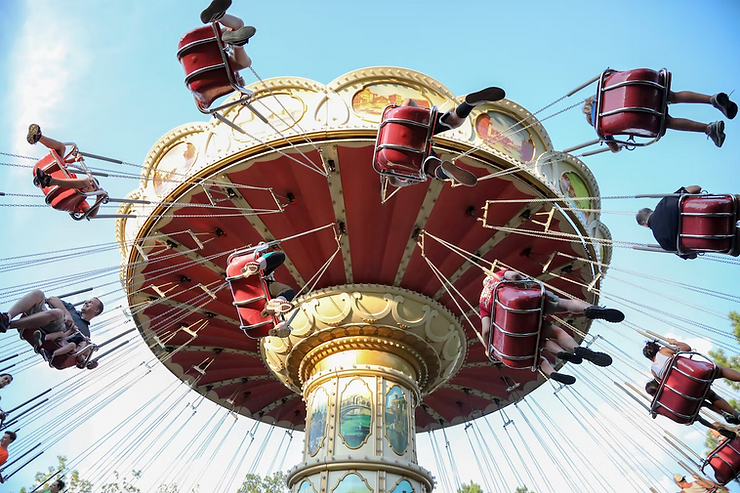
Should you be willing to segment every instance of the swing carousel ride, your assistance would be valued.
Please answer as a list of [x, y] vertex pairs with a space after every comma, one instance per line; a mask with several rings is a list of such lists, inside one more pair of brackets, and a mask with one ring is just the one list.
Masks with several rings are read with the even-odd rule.
[[[529, 445], [535, 441], [570, 488], [614, 490], [601, 466], [629, 471], [637, 486], [655, 491], [655, 470], [669, 477], [673, 472], [653, 456], [663, 452], [690, 474], [709, 464], [724, 485], [740, 474], [740, 438], [723, 442], [705, 459], [649, 418], [646, 410], [686, 425], [709, 416], [700, 406], [719, 370], [708, 358], [677, 359], [665, 379], [652, 402], [632, 381], [643, 378], [645, 364], [602, 336], [592, 334], [592, 320], [580, 314], [551, 315], [547, 318], [585, 347], [593, 344], [609, 351], [621, 366], [606, 373], [568, 365], [580, 383], [573, 387], [557, 386], [538, 369], [546, 288], [560, 297], [599, 305], [604, 298], [694, 336], [710, 338], [717, 348], [737, 352], [718, 329], [601, 290], [608, 271], [634, 276], [632, 287], [649, 281], [736, 303], [739, 297], [610, 265], [613, 246], [656, 251], [657, 247], [613, 239], [602, 219], [604, 198], [657, 198], [662, 196], [602, 197], [594, 175], [580, 158], [610, 149], [573, 153], [596, 142], [633, 149], [657, 142], [665, 132], [671, 74], [664, 70], [606, 71], [534, 114], [509, 98], [476, 105], [460, 127], [433, 135], [433, 114], [453, 110], [464, 100], [432, 77], [406, 68], [380, 66], [354, 70], [326, 84], [299, 77], [259, 78], [247, 86], [231, 67], [217, 22], [189, 32], [181, 41], [177, 55], [199, 110], [210, 119], [177, 126], [155, 142], [136, 176], [86, 165], [83, 157], [128, 164], [72, 148], [68, 155], [51, 154], [34, 165], [56, 178], [112, 176], [139, 179], [139, 186], [121, 199], [111, 199], [98, 183], [94, 192], [44, 186], [47, 204], [78, 219], [115, 220], [116, 243], [75, 250], [74, 255], [118, 248], [121, 265], [47, 280], [33, 287], [52, 291], [117, 271], [126, 297], [122, 314], [96, 325], [96, 335], [109, 337], [89, 352], [77, 375], [0, 415], [2, 429], [25, 428], [18, 456], [0, 471], [5, 480], [39, 457], [49, 446], [34, 442], [44, 433], [50, 406], [62, 399], [58, 410], [82, 423], [136, 385], [158, 362], [187, 387], [171, 405], [163, 403], [177, 392], [169, 385], [105, 434], [108, 439], [135, 422], [133, 443], [122, 440], [89, 469], [108, 479], [116, 457], [144, 448], [129, 466], [147, 471], [192, 419], [188, 417], [173, 435], [156, 427], [173, 418], [175, 405], [193, 395], [212, 401], [222, 415], [209, 434], [207, 421], [159, 478], [197, 481], [212, 467], [231, 427], [197, 474], [190, 465], [202, 457], [228, 416], [244, 416], [256, 423], [231, 455], [215, 491], [230, 491], [259, 424], [269, 429], [249, 470], [255, 473], [275, 429], [286, 432], [268, 470], [281, 470], [295, 431], [305, 432], [301, 461], [287, 472], [287, 489], [297, 493], [384, 493], [454, 491], [462, 485], [447, 434], [451, 426], [462, 425], [487, 491], [508, 491], [528, 483], [541, 491], [558, 491]], [[688, 196], [677, 246], [679, 253], [699, 253], [709, 260], [736, 265], [738, 260], [712, 255], [731, 252], [738, 205], [732, 195]], [[541, 122], [585, 103], [584, 99], [545, 118], [539, 113], [597, 81], [596, 140], [558, 152]], [[496, 291], [492, 340], [484, 339], [478, 308], [484, 278], [505, 268], [526, 277], [522, 290], [538, 291], [534, 305]], [[431, 152], [476, 176], [474, 188], [425, 176], [420, 159]], [[0, 350], [0, 359], [16, 374], [35, 365], [36, 357], [14, 360], [35, 341], [32, 331], [19, 331], [23, 341]], [[572, 421], [554, 419], [531, 393], [546, 382]], [[417, 457], [424, 437], [429, 439], [439, 477], [435, 478]], [[517, 411], [528, 429], [528, 439], [515, 427], [520, 446], [513, 441], [507, 409]], [[578, 426], [600, 449], [591, 457], [571, 438]], [[627, 319], [620, 327], [651, 339], [661, 337]], [[63, 397], [84, 387], [89, 394], [66, 409]], [[50, 364], [60, 370], [76, 366], [74, 357], [61, 355]], [[136, 340], [149, 360], [134, 368], [131, 361]], [[26, 257], [0, 259], [2, 272], [19, 268]], [[5, 302], [29, 289], [23, 285], [0, 290]], [[71, 462], [75, 467], [106, 441], [101, 440]], [[270, 289], [279, 284], [297, 294], [286, 300]], [[41, 481], [40, 486], [73, 470], [68, 465]], [[548, 352], [541, 354], [558, 370], [566, 363]], [[504, 431], [493, 429], [487, 417], [500, 414]], [[654, 442], [649, 447], [634, 439], [635, 429]], [[281, 258], [274, 272], [259, 261]], [[111, 204], [118, 204], [116, 214], [98, 214]], [[434, 435], [443, 433], [446, 459]], [[56, 441], [74, 432], [72, 427], [59, 432]], [[397, 116], [423, 115], [412, 121]]]
[[[578, 158], [554, 151], [545, 129], [529, 111], [510, 100], [479, 105], [463, 127], [434, 137], [435, 152], [475, 172], [480, 183], [470, 189], [434, 179], [392, 191], [384, 186], [372, 166], [379, 120], [385, 106], [412, 98], [420, 108], [452, 109], [459, 99], [431, 77], [406, 69], [374, 66], [344, 75], [326, 85], [295, 77], [270, 79], [252, 86], [251, 108], [235, 105], [210, 122], [181, 125], [160, 139], [148, 154], [139, 188], [126, 198], [159, 204], [122, 204], [116, 229], [124, 260], [121, 273], [141, 334], [170, 370], [208, 398], [251, 418], [307, 432], [304, 461], [289, 473], [291, 491], [335, 491], [336, 484], [362, 482], [373, 491], [395, 491], [392, 486], [408, 480], [416, 491], [432, 491], [431, 474], [417, 465], [414, 433], [457, 424], [498, 410], [542, 385], [544, 378], [534, 371], [513, 370], [490, 362], [482, 350], [475, 307], [485, 273], [496, 262], [545, 282], [563, 296], [598, 302], [598, 287], [610, 258], [609, 231], [598, 219], [599, 191], [592, 173]], [[289, 337], [252, 338], [242, 330], [226, 280], [228, 254], [264, 243], [278, 245], [287, 257], [274, 279], [300, 290]], [[582, 316], [563, 321], [579, 340], [588, 332], [590, 322]]]

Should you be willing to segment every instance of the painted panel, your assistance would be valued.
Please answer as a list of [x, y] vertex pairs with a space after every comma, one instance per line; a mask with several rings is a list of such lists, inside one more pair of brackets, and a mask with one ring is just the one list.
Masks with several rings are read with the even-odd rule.
[[385, 436], [394, 452], [399, 455], [403, 455], [407, 448], [409, 436], [409, 416], [408, 403], [405, 395], [401, 387], [394, 385], [387, 392], [385, 398]]
[[319, 451], [325, 439], [327, 422], [327, 412], [329, 400], [329, 395], [322, 386], [313, 395], [310, 410], [310, 417], [308, 443], [309, 454], [313, 456]]
[[[569, 200], [568, 202], [572, 207], [580, 209], [591, 209], [591, 201], [588, 199], [579, 199], [579, 197], [591, 197], [588, 187], [582, 177], [574, 171], [567, 171], [561, 174], [559, 181], [559, 186], [563, 194], [567, 197], [576, 200]], [[590, 216], [590, 211], [573, 211], [583, 222], [584, 224], [588, 223]]]
[[404, 479], [399, 482], [396, 485], [391, 491], [390, 493], [412, 493], [415, 491], [411, 483], [407, 480]]
[[367, 440], [371, 432], [372, 418], [372, 394], [370, 389], [364, 381], [356, 377], [348, 383], [342, 393], [340, 405], [340, 435], [346, 446], [355, 449], [363, 445]]
[[358, 116], [364, 120], [375, 123], [379, 123], [382, 112], [385, 107], [390, 104], [401, 105], [405, 99], [412, 99], [420, 108], [431, 108], [431, 103], [418, 89], [404, 85], [391, 83], [380, 83], [366, 86], [354, 94], [352, 100], [352, 109]]
[[312, 484], [311, 484], [309, 480], [304, 480], [301, 484], [299, 489], [297, 493], [316, 493], [316, 491]]
[[332, 493], [372, 493], [373, 491], [364, 479], [358, 473], [350, 473], [343, 477], [332, 491]]
[[488, 145], [498, 150], [507, 154], [520, 161], [527, 162], [532, 160], [534, 156], [535, 146], [532, 137], [527, 130], [515, 120], [509, 116], [496, 111], [488, 111], [480, 115], [475, 120], [475, 126], [476, 132], [481, 139], [485, 140]]

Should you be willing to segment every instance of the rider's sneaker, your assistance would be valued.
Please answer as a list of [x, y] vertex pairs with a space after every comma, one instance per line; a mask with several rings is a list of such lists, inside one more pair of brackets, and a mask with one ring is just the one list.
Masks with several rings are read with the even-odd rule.
[[200, 17], [201, 20], [205, 25], [220, 19], [225, 15], [226, 11], [230, 6], [233, 0], [213, 0], [207, 8], [201, 12]]
[[575, 354], [592, 363], [598, 366], [604, 367], [609, 366], [614, 362], [611, 356], [605, 353], [597, 352], [585, 347], [577, 347], [573, 350]]
[[549, 378], [564, 385], [571, 385], [576, 382], [576, 378], [570, 375], [562, 374], [555, 372], [550, 374]]
[[27, 142], [32, 145], [36, 144], [42, 136], [41, 127], [37, 124], [31, 124], [28, 129], [27, 138]]
[[45, 341], [45, 335], [41, 330], [37, 330], [33, 332], [34, 346], [34, 350], [37, 354], [38, 353], [40, 352], [41, 348]]
[[585, 317], [591, 319], [602, 319], [612, 323], [617, 323], [623, 321], [625, 317], [621, 311], [616, 309], [603, 307], [594, 305], [589, 307], [584, 310]]
[[712, 98], [710, 100], [713, 106], [718, 109], [729, 119], [733, 119], [737, 115], [738, 109], [738, 105], [730, 100], [728, 95], [725, 93], [718, 93], [710, 97]]
[[33, 182], [34, 186], [45, 188], [49, 187], [51, 184], [51, 180], [52, 176], [46, 173], [41, 169], [37, 167], [35, 170], [35, 176]]
[[234, 46], [242, 46], [248, 43], [249, 39], [256, 33], [256, 29], [252, 26], [244, 26], [238, 30], [232, 31], [227, 31], [222, 34], [222, 41], [226, 44]]
[[278, 298], [268, 301], [264, 308], [262, 313], [265, 318], [271, 314], [278, 315], [287, 313], [291, 311], [294, 307], [292, 303]]
[[706, 134], [714, 143], [718, 147], [722, 146], [726, 137], [724, 132], [725, 124], [722, 120], [710, 123], [707, 127]]
[[269, 329], [268, 335], [272, 337], [285, 338], [291, 335], [291, 329], [287, 322], [281, 322], [273, 328]]
[[583, 360], [582, 357], [571, 352], [561, 351], [556, 354], [556, 357], [564, 361], [574, 364], [581, 364]]
[[486, 103], [500, 100], [505, 98], [505, 92], [502, 88], [496, 87], [489, 87], [482, 90], [468, 94], [465, 98], [466, 103], [473, 106]]
[[465, 186], [472, 187], [477, 184], [477, 179], [475, 175], [468, 171], [458, 167], [448, 161], [443, 161], [441, 167], [445, 174], [458, 183]]
[[723, 411], [722, 415], [725, 420], [728, 424], [736, 425], [740, 425], [740, 416], [734, 415], [730, 413], [724, 412]]
[[720, 427], [719, 426], [718, 432], [722, 435], [730, 440], [734, 440], [737, 436], [736, 433], [726, 428]]
[[259, 272], [261, 266], [259, 262], [252, 261], [247, 263], [242, 267], [242, 272], [245, 278], [249, 277]]

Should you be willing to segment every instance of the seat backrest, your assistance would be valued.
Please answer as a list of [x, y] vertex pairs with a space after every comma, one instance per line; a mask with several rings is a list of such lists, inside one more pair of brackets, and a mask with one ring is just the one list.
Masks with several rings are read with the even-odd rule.
[[680, 424], [692, 424], [697, 418], [703, 402], [711, 387], [712, 382], [716, 376], [717, 368], [713, 362], [702, 357], [693, 359], [678, 353], [671, 361], [665, 373], [663, 381], [651, 404], [651, 412], [663, 415]]
[[718, 445], [706, 458], [702, 467], [702, 471], [708, 463], [714, 471], [715, 481], [720, 484], [724, 485], [737, 478], [740, 473], [740, 436], [732, 440], [726, 440]]
[[[235, 91], [231, 84], [227, 70], [231, 72], [233, 78], [236, 79], [237, 74], [228, 63], [228, 56], [225, 64], [212, 25], [207, 25], [195, 29], [185, 34], [179, 42], [177, 56], [186, 74], [185, 82], [187, 87], [193, 94], [199, 106], [204, 109], [209, 108], [215, 100]], [[216, 23], [219, 37], [221, 34], [221, 30]]]
[[[45, 195], [45, 201], [55, 209], [67, 212], [80, 214], [85, 212], [89, 209], [89, 205], [86, 201], [86, 197], [77, 191], [78, 190], [55, 186], [42, 187], [42, 191]], [[76, 178], [76, 174], [72, 173], [68, 171], [55, 151], [51, 150], [52, 151], [34, 165], [33, 172], [38, 168], [55, 178], [61, 179]]]
[[732, 194], [722, 196], [685, 196], [680, 198], [679, 205], [680, 211], [679, 252], [693, 251], [706, 251], [722, 253], [726, 253], [732, 250], [738, 217], [736, 199]]
[[539, 364], [540, 342], [540, 337], [543, 313], [544, 290], [540, 284], [535, 284], [519, 281], [503, 281], [498, 283], [494, 291], [494, 300], [492, 304], [492, 337], [493, 355], [508, 367], [513, 368], [537, 368]]
[[[68, 368], [77, 364], [75, 358], [68, 355], [62, 355], [54, 358], [52, 363], [55, 368], [60, 370]], [[33, 347], [35, 342], [33, 336], [35, 329], [25, 329], [20, 331], [20, 336]], [[61, 344], [57, 341], [45, 341], [42, 346], [43, 349], [53, 352], [61, 347]]]
[[277, 322], [274, 316], [262, 317], [262, 311], [270, 297], [266, 282], [260, 272], [244, 278], [242, 270], [247, 263], [254, 261], [260, 256], [253, 253], [246, 254], [230, 258], [226, 271], [227, 278], [240, 322], [240, 326], [249, 337], [256, 339], [266, 337], [270, 328]]
[[431, 148], [431, 138], [436, 121], [436, 108], [422, 108], [410, 106], [402, 106], [390, 105], [384, 109], [378, 131], [374, 161], [373, 165], [377, 172], [417, 180], [425, 180], [425, 174], [423, 168], [424, 159], [429, 155]]
[[[659, 86], [670, 88], [670, 74], [642, 68], [621, 72], [614, 72], [604, 77], [599, 84], [597, 95], [600, 100], [600, 112], [594, 125], [597, 132], [602, 138], [606, 135], [633, 135], [639, 137], [654, 138], [659, 136], [665, 131], [664, 124], [664, 119], [667, 112], [667, 92]], [[612, 114], [603, 115], [610, 112], [616, 112]]]

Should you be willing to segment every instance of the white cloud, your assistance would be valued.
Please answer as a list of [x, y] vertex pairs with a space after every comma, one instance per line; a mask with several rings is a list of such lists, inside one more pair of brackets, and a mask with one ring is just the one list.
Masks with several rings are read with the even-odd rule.
[[[66, 103], [65, 99], [79, 78], [80, 71], [86, 66], [85, 45], [78, 40], [77, 33], [84, 28], [84, 23], [75, 21], [66, 11], [63, 3], [47, 0], [33, 1], [29, 8], [16, 37], [9, 66], [11, 75], [12, 113], [16, 116], [11, 133], [14, 153], [26, 155], [30, 152], [25, 140], [28, 124], [34, 122], [41, 124], [42, 128], [51, 130], [62, 125], [65, 113], [74, 107], [72, 103]], [[27, 174], [28, 170], [18, 169], [14, 173]]]

